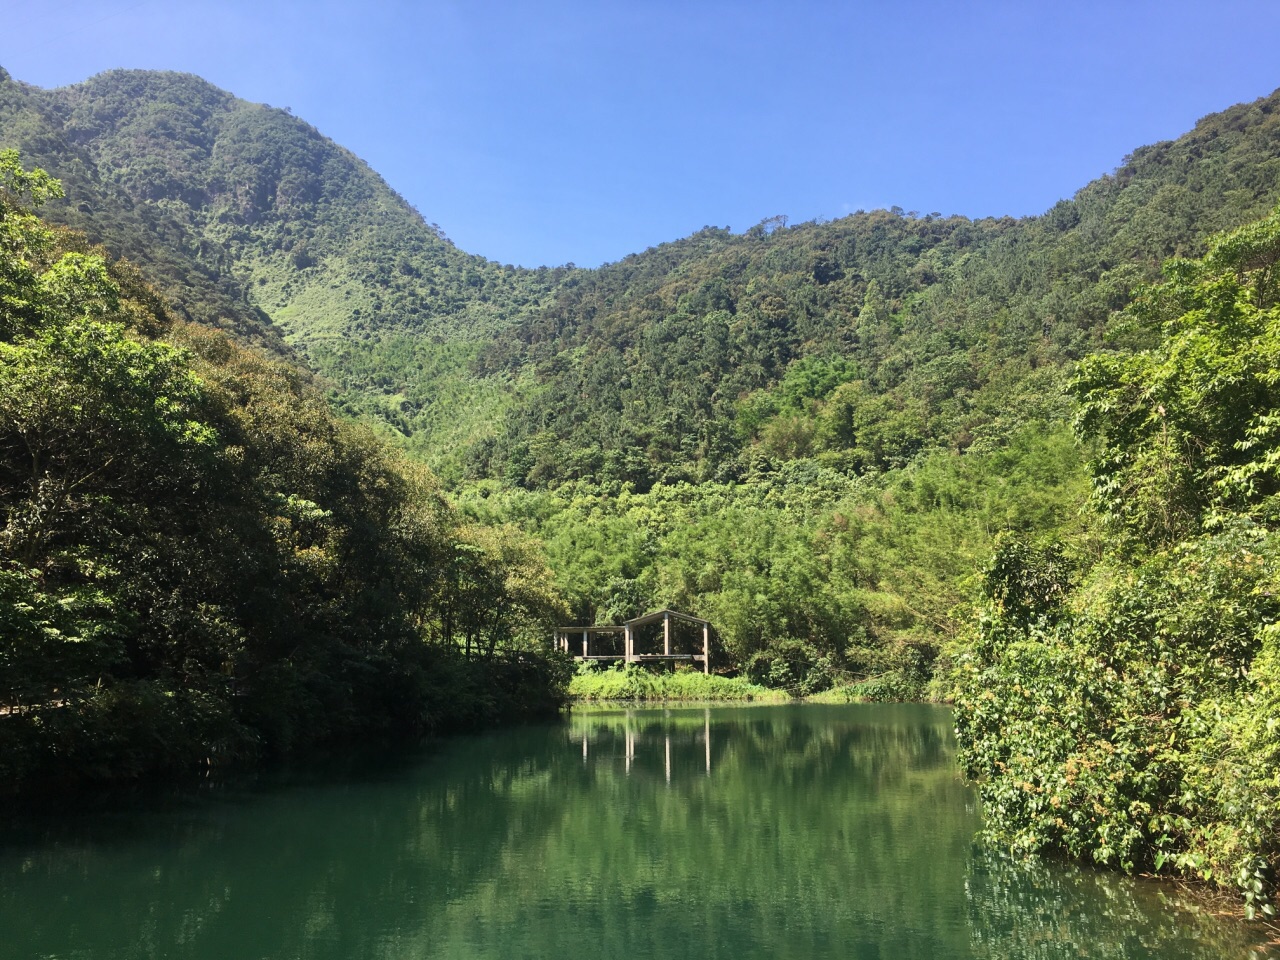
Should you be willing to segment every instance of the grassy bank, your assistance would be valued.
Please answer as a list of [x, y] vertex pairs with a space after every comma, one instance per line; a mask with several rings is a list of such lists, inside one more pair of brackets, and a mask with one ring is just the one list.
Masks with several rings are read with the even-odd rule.
[[585, 701], [635, 700], [646, 701], [700, 701], [709, 700], [734, 701], [785, 702], [791, 698], [783, 691], [774, 690], [753, 684], [743, 678], [729, 678], [688, 670], [657, 674], [641, 667], [601, 668], [588, 666], [581, 669], [570, 681], [569, 694], [573, 699]]
[[833, 704], [885, 702], [925, 702], [934, 700], [922, 674], [900, 670], [890, 670], [881, 674], [850, 683], [840, 684], [821, 692], [810, 694], [805, 697], [806, 702]]

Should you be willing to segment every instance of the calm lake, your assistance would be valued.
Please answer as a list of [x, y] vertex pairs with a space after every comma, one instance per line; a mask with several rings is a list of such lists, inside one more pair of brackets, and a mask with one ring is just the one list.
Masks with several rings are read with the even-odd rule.
[[256, 786], [224, 786], [136, 811], [8, 825], [0, 840], [0, 958], [218, 958], [343, 958], [855, 958], [1247, 957], [1259, 930], [1219, 921], [1178, 901], [1166, 887], [1068, 867], [1015, 864], [974, 844], [979, 818], [975, 795], [957, 776], [949, 710], [918, 706], [809, 706], [577, 710], [567, 723], [450, 740], [410, 760]]

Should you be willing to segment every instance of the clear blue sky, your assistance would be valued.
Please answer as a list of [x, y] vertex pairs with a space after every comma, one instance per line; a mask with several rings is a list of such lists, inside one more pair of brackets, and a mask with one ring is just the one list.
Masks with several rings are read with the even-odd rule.
[[1183, 134], [1199, 117], [1280, 87], [1280, 2], [1085, 2], [699, 2], [692, 0], [365, 3], [175, 0], [62, 0], [9, 6], [0, 43], [0, 63], [20, 80], [46, 87], [68, 84], [114, 66], [191, 71], [246, 99], [287, 107], [362, 157], [464, 249], [504, 262], [593, 266], [712, 224], [740, 230], [777, 213], [798, 221], [887, 206], [974, 216], [1036, 214], [1118, 164], [1133, 147]]

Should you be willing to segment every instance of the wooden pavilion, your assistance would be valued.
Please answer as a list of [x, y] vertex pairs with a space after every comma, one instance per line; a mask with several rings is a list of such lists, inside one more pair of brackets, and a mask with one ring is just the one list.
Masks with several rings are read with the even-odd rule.
[[[625, 621], [622, 625], [561, 627], [556, 630], [556, 644], [562, 651], [573, 654], [577, 660], [672, 663], [681, 661], [702, 662], [704, 673], [710, 674], [710, 622], [678, 611], [664, 609]], [[701, 631], [701, 643], [689, 642], [688, 636], [680, 637], [672, 628], [682, 624], [691, 625]], [[654, 634], [644, 628], [662, 623], [662, 630]]]

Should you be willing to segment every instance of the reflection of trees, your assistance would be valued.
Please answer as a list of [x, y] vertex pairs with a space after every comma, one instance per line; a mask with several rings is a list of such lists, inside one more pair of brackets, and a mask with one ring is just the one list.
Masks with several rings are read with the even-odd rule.
[[[1026, 882], [996, 860], [968, 865], [976, 819], [971, 794], [956, 778], [948, 713], [927, 707], [692, 708], [579, 713], [564, 725], [452, 740], [426, 762], [335, 785], [294, 787], [166, 812], [147, 821], [95, 822], [92, 840], [64, 828], [42, 845], [0, 857], [0, 924], [6, 948], [21, 956], [182, 957], [410, 958], [465, 955], [479, 957], [878, 957], [1055, 956], [1034, 944], [1088, 936], [1092, 944], [1152, 928], [1176, 945], [1177, 921], [1117, 908], [1119, 894], [1050, 869]], [[706, 771], [708, 726], [711, 734], [711, 774]]]
[[[796, 709], [732, 709], [712, 710], [712, 773], [705, 772], [704, 716], [701, 710], [636, 711], [629, 724], [618, 714], [574, 718], [565, 745], [580, 766], [582, 790], [562, 794], [565, 816], [535, 858], [550, 898], [543, 910], [556, 921], [522, 929], [513, 910], [507, 923], [490, 924], [484, 951], [501, 952], [500, 931], [521, 928], [519, 954], [549, 957], [574, 948], [591, 955], [716, 956], [818, 956], [833, 952], [907, 957], [943, 955], [963, 921], [956, 898], [974, 822], [951, 762], [947, 713], [880, 710], [873, 726], [853, 722], [851, 710]], [[508, 874], [496, 879], [489, 894], [496, 910], [521, 902], [521, 883], [535, 880], [533, 871], [524, 879]], [[452, 914], [456, 936], [467, 935], [469, 905]], [[665, 780], [665, 742], [673, 740], [673, 780]], [[627, 726], [636, 744], [629, 774], [625, 760]], [[582, 759], [581, 736], [589, 735], [588, 761]], [[912, 883], [900, 883], [904, 868], [917, 872]]]
[[1213, 960], [1227, 956], [1249, 957], [1248, 943], [1266, 939], [1259, 927], [1225, 924], [1187, 902], [1179, 901], [1169, 887], [1151, 882], [1141, 882], [1112, 873], [1038, 861], [1017, 862], [1000, 853], [983, 850], [973, 856], [965, 886], [974, 956], [996, 960], [1013, 957], [1038, 960], [1085, 956], [1129, 960], [1160, 957]]
[[335, 785], [286, 788], [115, 823], [108, 819], [81, 830], [58, 828], [37, 852], [19, 850], [0, 858], [0, 928], [14, 956], [90, 955], [96, 958], [203, 957], [280, 957], [351, 958], [380, 956], [388, 930], [413, 939], [425, 936], [448, 903], [500, 870], [507, 851], [527, 846], [560, 815], [553, 803], [529, 803], [525, 792], [562, 759], [561, 732], [534, 728], [451, 741], [441, 756], [420, 766]]

